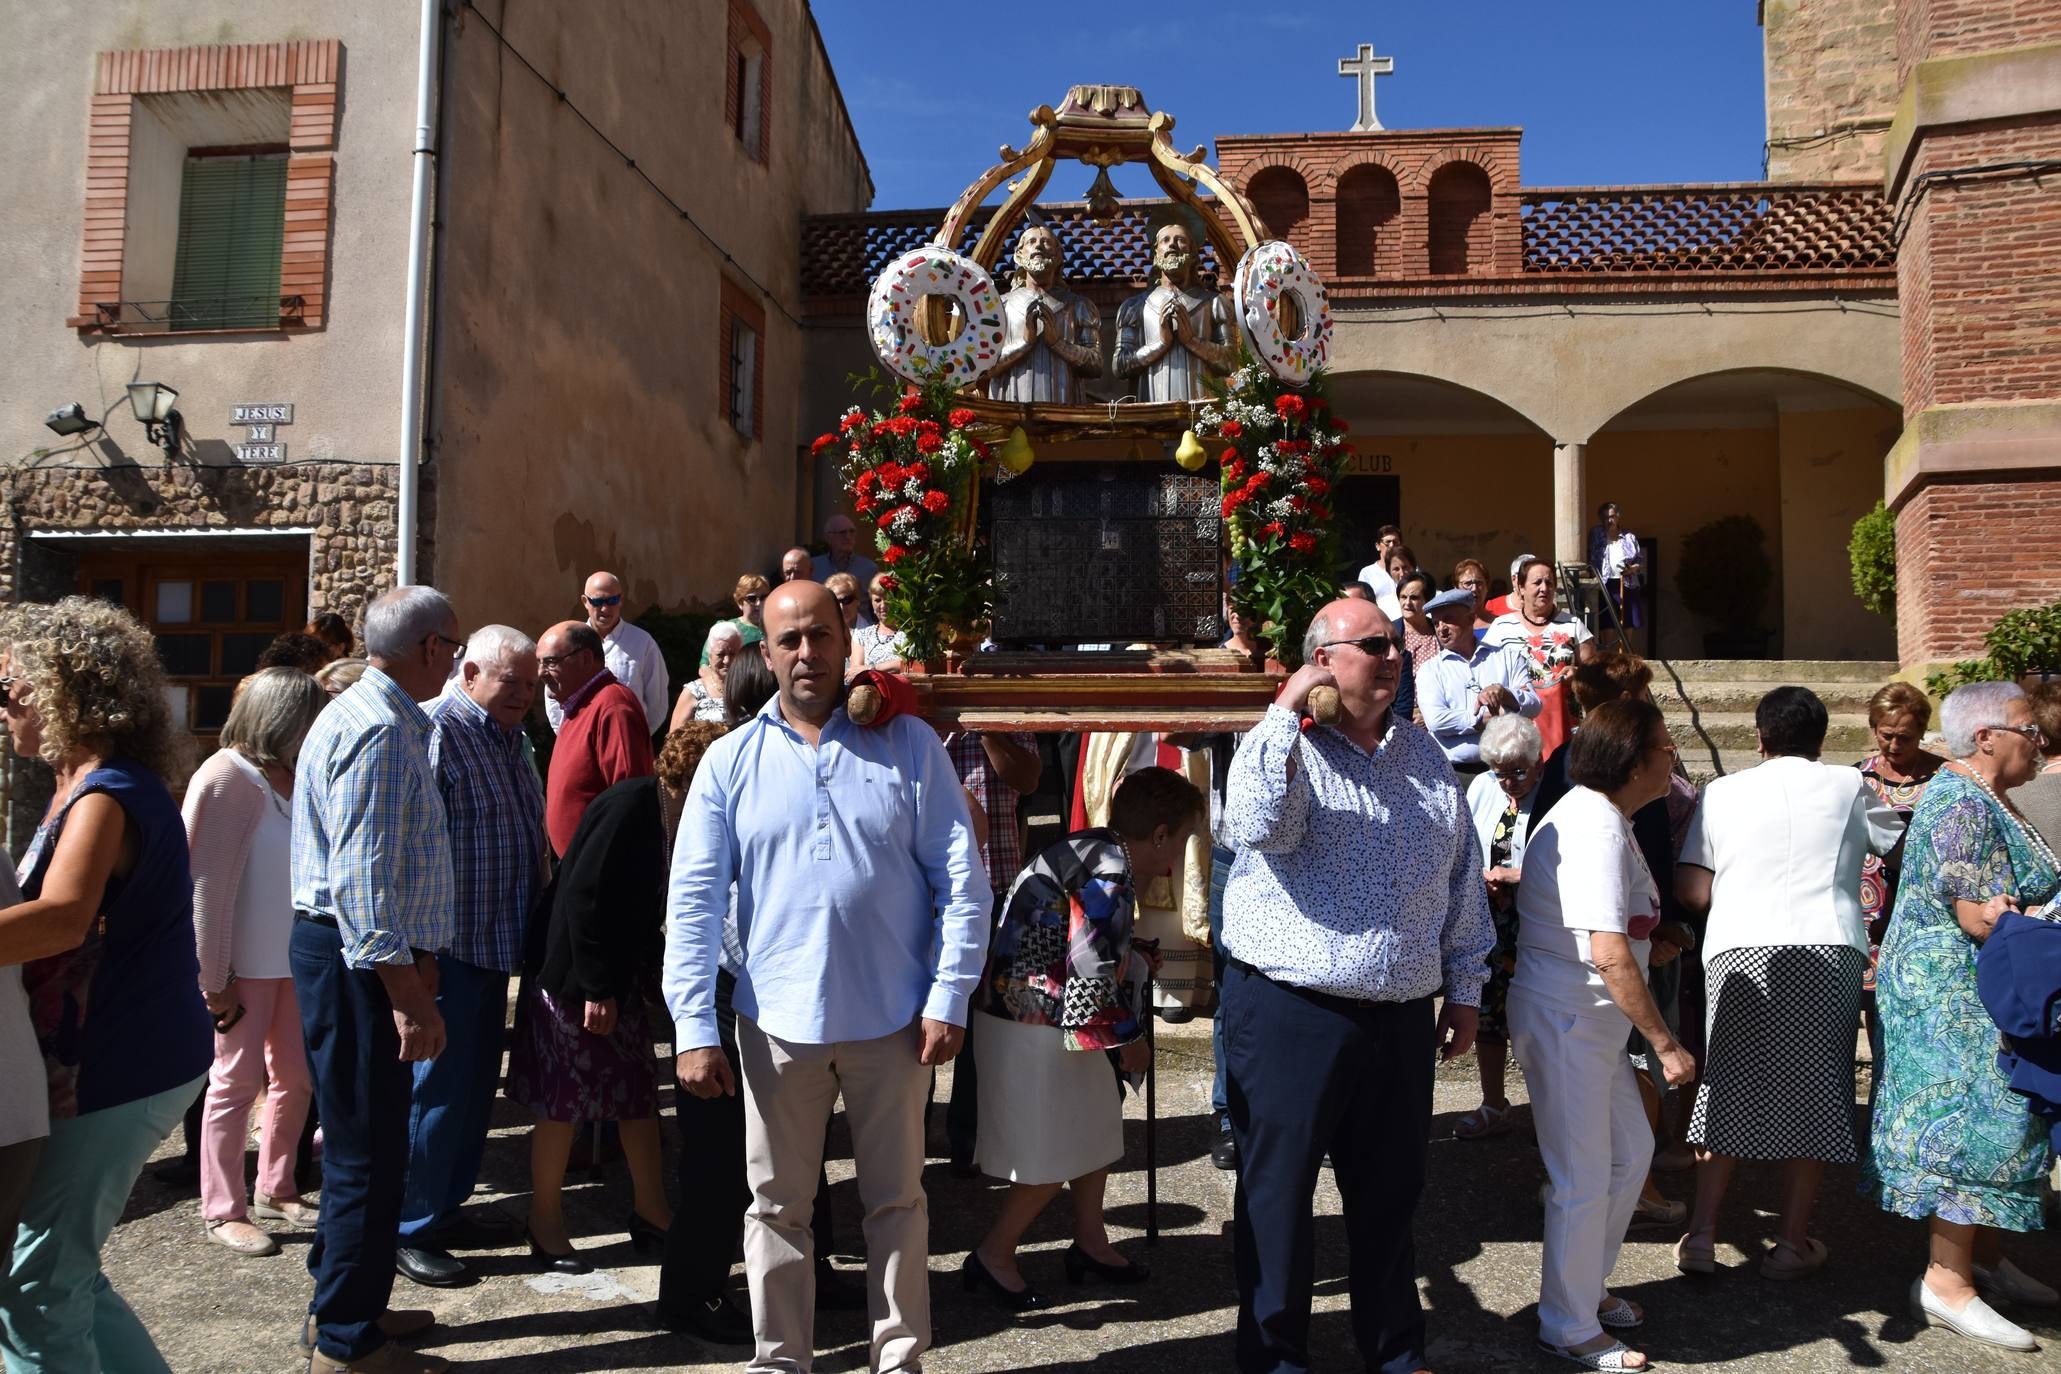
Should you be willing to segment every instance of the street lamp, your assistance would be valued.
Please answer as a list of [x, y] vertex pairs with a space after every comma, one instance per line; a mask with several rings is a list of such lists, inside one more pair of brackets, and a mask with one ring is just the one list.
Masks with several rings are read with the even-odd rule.
[[149, 441], [163, 449], [168, 458], [177, 456], [180, 448], [180, 434], [183, 418], [174, 407], [178, 394], [176, 390], [160, 382], [132, 382], [125, 385], [134, 417], [144, 425]]
[[81, 404], [74, 402], [52, 411], [46, 419], [46, 426], [56, 434], [62, 437], [74, 436], [99, 427], [98, 422], [87, 416]]

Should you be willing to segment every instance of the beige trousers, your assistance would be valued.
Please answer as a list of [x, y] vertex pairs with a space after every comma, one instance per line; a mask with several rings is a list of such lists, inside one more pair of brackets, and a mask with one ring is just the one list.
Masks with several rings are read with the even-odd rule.
[[927, 1201], [922, 1187], [923, 1115], [932, 1070], [919, 1063], [920, 1033], [916, 1024], [876, 1040], [810, 1045], [780, 1040], [739, 1015], [737, 1037], [744, 1087], [748, 1182], [753, 1196], [744, 1221], [744, 1253], [756, 1344], [749, 1374], [807, 1374], [813, 1355], [815, 1268], [811, 1216], [828, 1118], [841, 1091], [853, 1140], [868, 1268], [872, 1371], [918, 1371], [931, 1338], [928, 1274]]

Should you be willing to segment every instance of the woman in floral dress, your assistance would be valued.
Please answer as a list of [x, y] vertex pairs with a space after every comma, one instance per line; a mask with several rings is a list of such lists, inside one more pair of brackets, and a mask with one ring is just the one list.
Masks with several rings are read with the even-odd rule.
[[1595, 659], [1597, 652], [1590, 629], [1578, 618], [1556, 606], [1554, 567], [1548, 560], [1533, 558], [1521, 562], [1511, 596], [1512, 610], [1495, 620], [1482, 642], [1494, 646], [1512, 642], [1523, 646], [1529, 657], [1533, 681], [1544, 706], [1534, 721], [1542, 737], [1545, 758], [1550, 759], [1571, 734], [1572, 712], [1564, 682], [1575, 666]]
[[1910, 1289], [1914, 1315], [1983, 1342], [2018, 1349], [2038, 1348], [2029, 1334], [1988, 1307], [1976, 1290], [2021, 1303], [2052, 1305], [2056, 1292], [2025, 1275], [2000, 1254], [1998, 1230], [2028, 1231], [2042, 1226], [2041, 1182], [2051, 1160], [2047, 1131], [1995, 1066], [1999, 1034], [1979, 998], [1975, 976], [1978, 946], [2004, 908], [2045, 906], [2061, 891], [2061, 870], [2052, 851], [2001, 798], [2037, 768], [2039, 735], [2021, 689], [2011, 683], [1978, 683], [1958, 688], [1943, 704], [1942, 723], [1953, 762], [1938, 771], [1919, 800], [1909, 830], [1894, 917], [1881, 948], [1876, 981], [1885, 1050], [1873, 1113], [1872, 1141], [1862, 1185], [1886, 1211], [1930, 1222], [1930, 1264]]
[[[1870, 789], [1908, 825], [1928, 782], [1947, 760], [1919, 746], [1931, 720], [1932, 706], [1924, 693], [1907, 682], [1891, 682], [1873, 695], [1868, 703], [1868, 723], [1877, 750], [1856, 765]], [[1902, 845], [1883, 858], [1870, 854], [1864, 860], [1860, 899], [1867, 925], [1868, 963], [1863, 982], [1862, 1009], [1870, 1050], [1872, 1102], [1873, 1082], [1879, 1077], [1883, 1046], [1875, 994], [1876, 966], [1894, 907], [1903, 857]]]

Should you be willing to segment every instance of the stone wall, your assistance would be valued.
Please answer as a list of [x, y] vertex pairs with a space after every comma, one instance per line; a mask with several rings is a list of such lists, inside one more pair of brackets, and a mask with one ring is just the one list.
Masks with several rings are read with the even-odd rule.
[[1780, 182], [1875, 178], [1881, 175], [1884, 137], [1898, 96], [1895, 0], [1762, 0], [1768, 179]]
[[335, 610], [356, 624], [367, 601], [391, 584], [395, 550], [395, 468], [389, 465], [343, 463], [201, 467], [186, 463], [124, 464], [17, 469], [0, 476], [0, 601], [57, 591], [47, 569], [23, 558], [28, 534], [40, 531], [74, 533], [117, 531], [304, 528], [312, 530], [308, 612]]

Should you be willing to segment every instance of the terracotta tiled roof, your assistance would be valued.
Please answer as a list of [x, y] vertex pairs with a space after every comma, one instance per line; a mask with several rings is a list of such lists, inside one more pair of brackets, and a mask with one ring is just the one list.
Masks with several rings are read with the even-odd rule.
[[[801, 287], [804, 297], [864, 295], [878, 272], [897, 255], [929, 242], [945, 215], [942, 209], [811, 217], [803, 223]], [[1151, 232], [1171, 201], [1127, 201], [1113, 221], [1105, 225], [1089, 218], [1084, 203], [1041, 204], [1036, 208], [1044, 223], [1056, 231], [1064, 249], [1066, 280], [1077, 285], [1143, 282], [1149, 270]], [[976, 213], [958, 249], [969, 252], [994, 211], [986, 207]], [[1215, 255], [1206, 242], [1200, 245], [1202, 274], [1215, 275]], [[1000, 260], [1006, 265], [1022, 226], [1017, 227], [1006, 240]]]
[[1895, 266], [1891, 208], [1879, 191], [1868, 186], [1747, 185], [1537, 189], [1522, 193], [1524, 270], [1528, 273], [1645, 272], [1661, 273], [1886, 270]]
[[[1636, 273], [1694, 278], [1705, 274], [1880, 273], [1895, 270], [1891, 207], [1874, 187], [1849, 184], [1733, 184], [1533, 189], [1520, 193], [1525, 276]], [[812, 217], [805, 221], [802, 242], [803, 296], [821, 299], [863, 295], [883, 265], [899, 254], [929, 241], [944, 213], [941, 209]], [[1143, 283], [1149, 270], [1149, 228], [1166, 209], [1166, 201], [1128, 201], [1108, 225], [1092, 221], [1080, 203], [1040, 205], [1039, 212], [1058, 233], [1066, 251], [1066, 279], [1085, 289]], [[958, 247], [969, 250], [993, 210], [981, 210]], [[1214, 256], [1204, 244], [1203, 269], [1214, 276]], [[1013, 232], [1003, 254], [1005, 262], [1016, 238]]]

